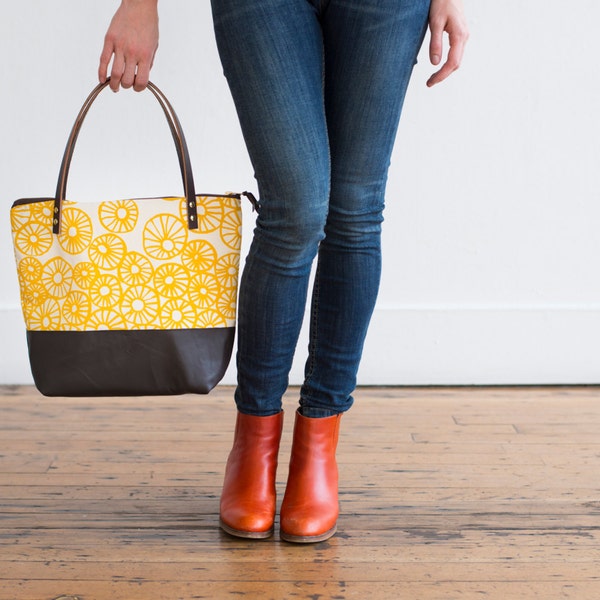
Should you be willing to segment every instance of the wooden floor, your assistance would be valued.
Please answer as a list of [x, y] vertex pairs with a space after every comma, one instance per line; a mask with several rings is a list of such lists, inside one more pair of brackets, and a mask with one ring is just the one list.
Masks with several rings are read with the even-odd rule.
[[[276, 537], [260, 543], [232, 538], [218, 530], [218, 497], [235, 418], [230, 388], [220, 388], [206, 397], [122, 399], [44, 399], [30, 387], [0, 387], [0, 600], [170, 600], [200, 598], [424, 600], [441, 599], [600, 599], [600, 388], [436, 388], [358, 389], [354, 408], [343, 417], [339, 451], [341, 506], [339, 533], [327, 542], [305, 546], [286, 544]], [[284, 400], [287, 413], [278, 479], [281, 494], [286, 475], [296, 391]]]

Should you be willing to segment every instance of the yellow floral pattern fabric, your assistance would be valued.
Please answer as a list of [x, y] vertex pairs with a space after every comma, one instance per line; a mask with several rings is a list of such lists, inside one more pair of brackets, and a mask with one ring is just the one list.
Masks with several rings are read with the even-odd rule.
[[15, 204], [11, 210], [11, 222], [23, 312], [27, 329], [31, 331], [77, 331], [230, 327], [235, 325], [241, 230], [241, 206], [237, 197], [198, 196], [198, 227], [195, 231], [187, 228], [186, 198], [156, 198], [85, 203], [64, 202], [60, 234], [52, 235], [53, 199], [43, 199]]

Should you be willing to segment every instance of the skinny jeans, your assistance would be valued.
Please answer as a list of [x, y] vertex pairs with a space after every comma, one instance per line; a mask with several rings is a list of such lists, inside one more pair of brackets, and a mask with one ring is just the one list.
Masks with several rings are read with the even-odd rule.
[[237, 359], [238, 385], [234, 396], [239, 412], [265, 417], [280, 411], [307, 303], [313, 260], [317, 260], [311, 300], [309, 346], [299, 404], [304, 417], [324, 417], [349, 410], [368, 326], [375, 305], [381, 274], [381, 230], [388, 168], [407, 86], [427, 27], [430, 0], [211, 0], [217, 45], [257, 181], [260, 205], [253, 237], [240, 282]]

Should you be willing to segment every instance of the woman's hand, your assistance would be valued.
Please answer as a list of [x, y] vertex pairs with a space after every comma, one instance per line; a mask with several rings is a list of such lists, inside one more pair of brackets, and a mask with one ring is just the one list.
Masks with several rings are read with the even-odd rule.
[[431, 64], [436, 66], [441, 63], [443, 52], [443, 35], [445, 31], [448, 35], [449, 41], [449, 49], [446, 61], [439, 70], [432, 75], [427, 82], [428, 88], [442, 81], [459, 68], [469, 34], [461, 0], [432, 0], [429, 15], [429, 24], [431, 35], [429, 50]]
[[100, 59], [98, 74], [100, 82], [104, 83], [107, 78], [108, 66], [112, 57], [112, 66], [110, 74], [110, 88], [116, 92], [120, 86], [127, 88], [133, 87], [135, 91], [141, 91], [147, 86], [150, 71], [158, 45], [158, 19], [157, 0], [122, 0], [121, 5], [113, 17], [105, 37], [103, 50]]

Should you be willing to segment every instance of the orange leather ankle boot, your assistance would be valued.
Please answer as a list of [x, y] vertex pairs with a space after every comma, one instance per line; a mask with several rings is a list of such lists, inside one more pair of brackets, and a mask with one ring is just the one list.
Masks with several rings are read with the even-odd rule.
[[307, 418], [297, 412], [296, 417], [288, 481], [280, 513], [281, 537], [285, 541], [299, 543], [308, 543], [324, 541], [336, 533], [339, 512], [338, 493], [338, 470], [335, 456], [338, 439], [341, 414], [323, 418]]
[[283, 411], [275, 415], [264, 417], [248, 415], [238, 412], [233, 445], [226, 466], [223, 489], [220, 501], [220, 527], [229, 534], [239, 537], [260, 539], [272, 536], [276, 504], [276, 496], [275, 481], [278, 455], [283, 423]]

